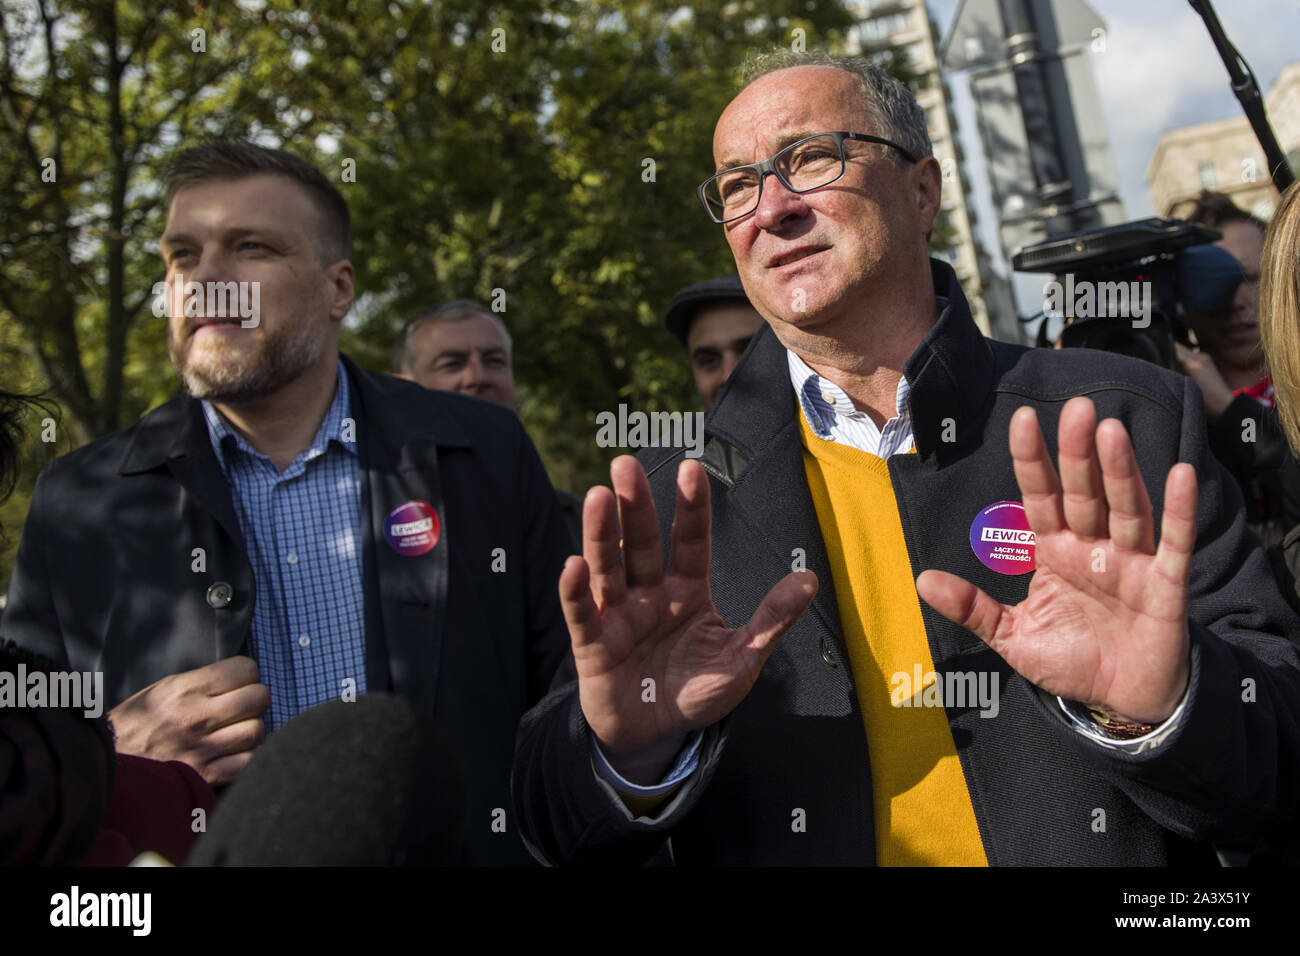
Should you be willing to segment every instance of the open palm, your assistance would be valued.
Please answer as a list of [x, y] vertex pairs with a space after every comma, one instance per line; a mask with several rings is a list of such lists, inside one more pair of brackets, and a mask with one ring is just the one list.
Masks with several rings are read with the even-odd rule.
[[1036, 570], [1025, 600], [1013, 607], [1000, 604], [969, 582], [946, 572], [927, 570], [916, 579], [918, 594], [940, 613], [979, 636], [1028, 680], [1052, 694], [1106, 708], [1130, 720], [1158, 724], [1175, 710], [1189, 680], [1190, 658], [1187, 612], [1187, 582], [1195, 543], [1197, 486], [1194, 468], [1183, 462], [1172, 467], [1167, 478], [1159, 549], [1154, 546], [1154, 515], [1126, 429], [1115, 419], [1097, 424], [1091, 400], [1075, 397], [1062, 408], [1058, 430], [1059, 480], [1032, 408], [1019, 408], [1010, 422], [1010, 448], [1027, 518], [1036, 538]]
[[708, 583], [711, 513], [707, 479], [699, 463], [688, 459], [679, 468], [670, 558], [665, 572], [655, 511], [645, 473], [636, 459], [623, 455], [611, 464], [612, 490], [597, 487], [587, 494], [583, 517], [583, 558], [570, 557], [560, 578], [560, 597], [570, 633], [579, 681], [579, 698], [584, 717], [616, 769], [631, 768], [650, 778], [669, 759], [689, 731], [716, 723], [736, 706], [752, 686], [776, 642], [807, 607], [818, 587], [814, 574], [795, 571], [772, 586], [747, 626], [729, 630], [713, 606]]

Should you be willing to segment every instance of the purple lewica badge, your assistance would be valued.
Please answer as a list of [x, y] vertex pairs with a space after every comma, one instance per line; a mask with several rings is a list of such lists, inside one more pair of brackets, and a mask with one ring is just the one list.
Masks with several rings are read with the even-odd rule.
[[1030, 528], [1023, 505], [1014, 501], [1001, 501], [988, 506], [979, 513], [972, 524], [970, 534], [970, 544], [976, 556], [985, 566], [998, 573], [1012, 575], [1024, 574], [1035, 570], [1035, 536]]
[[413, 557], [422, 555], [433, 549], [439, 538], [440, 528], [435, 509], [428, 503], [422, 500], [412, 500], [401, 505], [390, 512], [385, 521], [384, 534], [391, 548], [403, 556]]

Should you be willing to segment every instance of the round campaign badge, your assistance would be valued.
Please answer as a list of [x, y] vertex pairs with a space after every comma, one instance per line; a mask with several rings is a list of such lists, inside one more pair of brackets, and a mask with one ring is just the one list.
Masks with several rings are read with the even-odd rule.
[[1015, 501], [1001, 501], [988, 506], [979, 513], [972, 524], [970, 532], [970, 544], [976, 556], [985, 566], [998, 573], [1012, 575], [1025, 574], [1035, 569], [1035, 537], [1029, 526], [1023, 504]]
[[399, 506], [389, 513], [385, 520], [384, 533], [391, 548], [401, 555], [413, 557], [422, 555], [433, 549], [439, 539], [440, 527], [435, 508], [423, 500], [411, 500]]

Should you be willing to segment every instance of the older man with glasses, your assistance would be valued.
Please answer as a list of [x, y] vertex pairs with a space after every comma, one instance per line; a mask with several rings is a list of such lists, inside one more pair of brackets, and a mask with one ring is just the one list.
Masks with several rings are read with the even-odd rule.
[[701, 461], [661, 448], [612, 463], [612, 490], [594, 488], [585, 499], [583, 556], [568, 559], [559, 586], [575, 658], [521, 725], [513, 781], [524, 839], [548, 862], [640, 862], [668, 841], [679, 864], [1159, 864], [1214, 859], [1212, 840], [1255, 838], [1294, 815], [1300, 796], [1300, 625], [1269, 580], [1264, 555], [1245, 529], [1240, 496], [1208, 453], [1201, 398], [1185, 378], [1126, 357], [1076, 350], [1031, 350], [982, 337], [951, 268], [928, 257], [927, 236], [940, 205], [941, 180], [920, 108], [904, 87], [863, 61], [783, 54], [762, 59], [715, 127], [715, 172], [698, 190], [705, 210], [724, 230], [747, 294], [766, 322], [709, 418]]

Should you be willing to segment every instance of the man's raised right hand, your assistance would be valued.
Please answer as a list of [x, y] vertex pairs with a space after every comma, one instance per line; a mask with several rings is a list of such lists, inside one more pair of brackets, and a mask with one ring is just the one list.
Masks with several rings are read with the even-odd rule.
[[599, 486], [588, 491], [583, 514], [583, 557], [569, 557], [560, 578], [560, 596], [576, 662], [581, 710], [612, 767], [627, 780], [640, 785], [657, 784], [691, 731], [715, 724], [736, 707], [752, 687], [775, 644], [808, 607], [818, 588], [817, 576], [807, 571], [790, 573], [771, 588], [745, 628], [728, 629], [714, 607], [709, 587], [711, 516], [708, 480], [699, 462], [687, 458], [679, 468], [669, 564], [665, 573], [655, 510], [645, 472], [634, 458], [622, 455], [611, 463], [612, 490]]
[[258, 667], [252, 658], [237, 655], [196, 669], [165, 677], [131, 696], [108, 713], [116, 734], [116, 749], [120, 752], [164, 761], [177, 759], [190, 765], [214, 787], [230, 783], [248, 762], [265, 735], [261, 715], [270, 707], [270, 691], [258, 681]]

